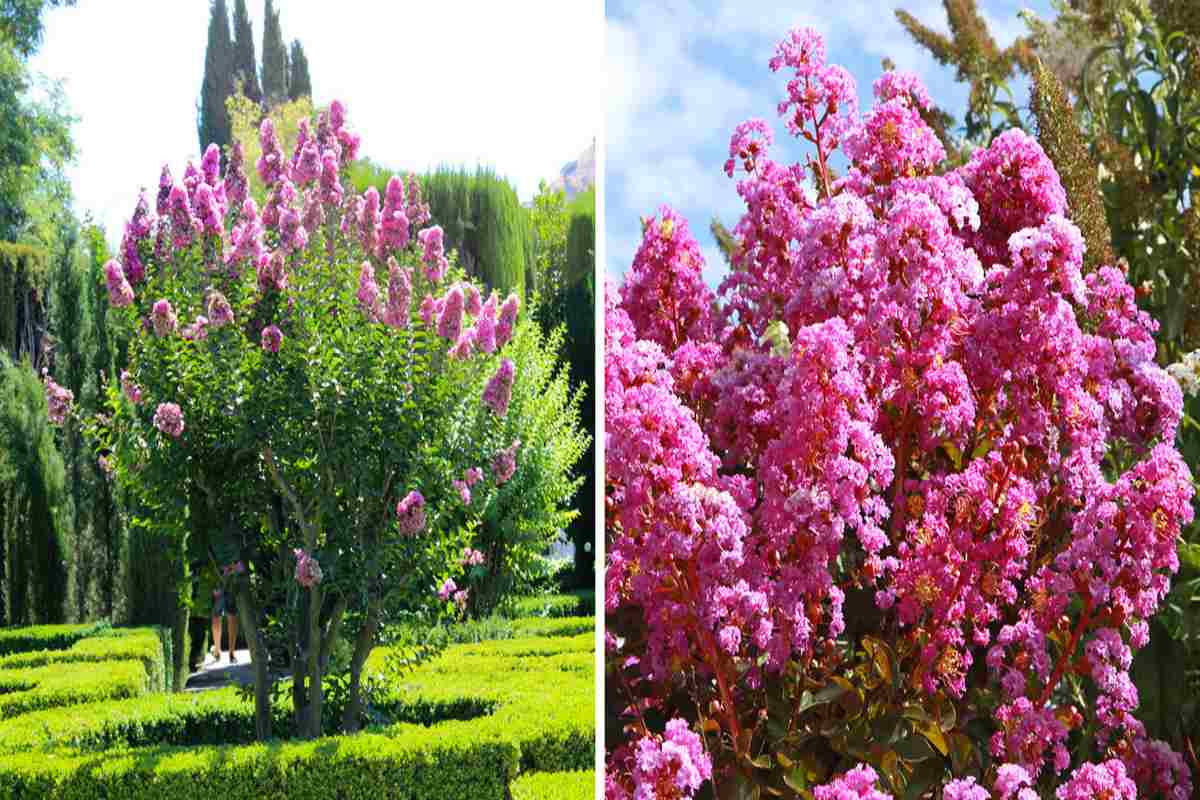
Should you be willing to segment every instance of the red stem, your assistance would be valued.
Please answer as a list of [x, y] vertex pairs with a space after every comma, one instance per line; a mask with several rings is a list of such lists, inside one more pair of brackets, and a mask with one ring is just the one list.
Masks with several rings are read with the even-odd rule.
[[1080, 639], [1092, 620], [1092, 605], [1090, 599], [1085, 597], [1085, 608], [1072, 633], [1072, 637], [1059, 659], [1054, 672], [1042, 691], [1036, 706], [1040, 708], [1046, 704], [1053, 689], [1061, 680], [1068, 664], [1076, 649]]

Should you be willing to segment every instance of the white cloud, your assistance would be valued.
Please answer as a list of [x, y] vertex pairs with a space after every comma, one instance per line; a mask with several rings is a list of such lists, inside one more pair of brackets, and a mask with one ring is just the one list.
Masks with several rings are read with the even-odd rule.
[[[443, 0], [433, 3], [377, 3], [366, 0], [343, 0], [336, 4], [292, 1], [280, 6], [284, 37], [303, 41], [318, 105], [339, 97], [346, 103], [351, 126], [363, 135], [363, 154], [389, 167], [418, 170], [441, 163], [490, 165], [513, 181], [523, 199], [533, 196], [539, 180], [555, 178], [561, 165], [577, 157], [595, 138], [601, 118], [602, 6], [594, 0], [532, 0], [515, 5]], [[202, 76], [209, 10], [208, 2], [108, 2], [82, 0], [77, 7], [49, 11], [45, 43], [32, 67], [64, 80], [73, 112], [81, 118], [75, 130], [80, 159], [70, 172], [79, 211], [93, 211], [114, 237], [135, 205], [138, 186], [155, 184], [163, 161], [179, 176], [187, 159], [197, 157], [196, 106]], [[261, 57], [262, 1], [248, 0], [257, 53]]]

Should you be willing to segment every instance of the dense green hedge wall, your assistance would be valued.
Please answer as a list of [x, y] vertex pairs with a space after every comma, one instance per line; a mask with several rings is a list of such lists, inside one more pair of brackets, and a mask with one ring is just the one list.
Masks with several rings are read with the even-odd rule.
[[142, 662], [135, 660], [95, 662], [65, 663], [25, 669], [19, 668], [0, 670], [0, 719], [9, 718], [32, 711], [62, 706], [71, 706], [98, 700], [136, 697], [151, 691], [150, 679]]
[[[152, 691], [169, 691], [167, 664], [163, 641], [158, 630], [153, 628], [136, 628], [131, 629], [114, 629], [81, 639], [67, 649], [47, 649], [15, 653], [0, 657], [0, 670], [36, 668], [52, 664], [89, 663], [128, 660], [142, 661]], [[84, 627], [80, 626], [53, 626], [58, 627]]]
[[[592, 769], [594, 761], [594, 618], [516, 620], [517, 627], [543, 635], [451, 647], [376, 696], [380, 705], [401, 722], [353, 737], [328, 737], [305, 743], [247, 744], [254, 734], [254, 705], [234, 688], [194, 694], [159, 694], [100, 699], [69, 707], [45, 707], [15, 716], [0, 712], [0, 799], [33, 796], [135, 798], [160, 797], [171, 791], [198, 788], [258, 797], [378, 797], [382, 786], [394, 797], [506, 798], [509, 782], [520, 772], [566, 772]], [[0, 693], [7, 677], [12, 684], [83, 669], [108, 675], [133, 667], [145, 687], [147, 674], [139, 661], [75, 662], [64, 660], [71, 651], [61, 651], [44, 667], [0, 669]], [[152, 641], [145, 631], [86, 640], [73, 649], [87, 651], [86, 642]], [[367, 676], [381, 674], [390, 651], [379, 648], [366, 665]], [[97, 687], [75, 693], [75, 702]], [[219, 737], [223, 744], [205, 747]]]
[[0, 629], [0, 656], [23, 652], [66, 649], [88, 636], [92, 636], [108, 626], [105, 622], [70, 625], [45, 625], [8, 629]]
[[551, 772], [530, 773], [519, 776], [511, 785], [512, 800], [592, 800], [595, 796], [595, 785], [596, 777], [594, 771]]
[[588, 590], [582, 590], [566, 594], [558, 594], [519, 598], [511, 604], [511, 613], [516, 618], [532, 617], [566, 617], [595, 615], [595, 592]]

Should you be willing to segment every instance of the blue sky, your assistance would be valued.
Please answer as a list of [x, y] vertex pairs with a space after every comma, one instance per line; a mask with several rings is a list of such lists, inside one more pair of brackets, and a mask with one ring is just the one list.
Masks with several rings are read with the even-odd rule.
[[[708, 228], [714, 214], [731, 228], [743, 209], [732, 180], [722, 172], [731, 133], [738, 123], [753, 116], [766, 119], [775, 133], [771, 156], [782, 164], [800, 161], [805, 150], [788, 136], [774, 109], [785, 93], [787, 77], [766, 67], [777, 43], [792, 27], [813, 27], [825, 36], [828, 60], [845, 66], [857, 80], [861, 108], [867, 108], [883, 56], [891, 57], [899, 69], [918, 73], [938, 104], [960, 117], [966, 100], [966, 87], [953, 82], [953, 69], [941, 67], [896, 22], [892, 9], [900, 6], [937, 30], [948, 30], [941, 0], [845, 0], [747, 4], [730, 0], [667, 0], [653, 3], [608, 0], [605, 43], [608, 66], [605, 189], [606, 269], [616, 282], [630, 265], [640, 239], [640, 217], [651, 215], [665, 202], [684, 214], [706, 257], [705, 277], [714, 288], [727, 269]], [[1052, 18], [1049, 0], [982, 0], [980, 5], [1001, 46], [1027, 31], [1017, 12], [1026, 7], [1046, 19]], [[1026, 85], [1012, 87], [1020, 105], [1029, 102]]]
[[[322, 105], [337, 97], [346, 103], [350, 125], [363, 136], [363, 154], [392, 168], [419, 170], [439, 164], [488, 164], [514, 182], [523, 200], [535, 194], [540, 179], [552, 180], [564, 164], [578, 157], [591, 143], [601, 123], [603, 7], [599, 0], [523, 0], [518, 6], [461, 0], [439, 0], [433, 3], [382, 3], [375, 0], [285, 0], [277, 2], [285, 41], [300, 38], [309, 61], [316, 104]], [[116, 239], [135, 205], [139, 186], [156, 187], [162, 163], [168, 162], [178, 178], [189, 158], [197, 158], [196, 111], [202, 78], [210, 0], [79, 0], [77, 7], [49, 10], [44, 45], [31, 64], [33, 69], [64, 81], [70, 109], [80, 118], [74, 129], [80, 158], [69, 171], [78, 212], [91, 211]], [[257, 56], [261, 57], [263, 0], [248, 0]]]

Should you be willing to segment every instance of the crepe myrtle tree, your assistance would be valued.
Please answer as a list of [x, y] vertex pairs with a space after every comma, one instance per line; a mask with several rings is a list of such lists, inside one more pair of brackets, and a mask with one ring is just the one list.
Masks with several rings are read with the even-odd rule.
[[[734, 130], [725, 169], [746, 204], [720, 300], [703, 282], [701, 252], [684, 219], [667, 207], [646, 222], [641, 244], [620, 292], [607, 292], [605, 366], [608, 667], [611, 709], [606, 797], [688, 798], [708, 784], [714, 796], [970, 800], [1190, 798], [1193, 779], [1182, 756], [1146, 732], [1129, 670], [1178, 569], [1179, 531], [1193, 519], [1191, 475], [1175, 444], [1183, 406], [1180, 388], [1155, 361], [1155, 322], [1139, 309], [1126, 273], [1108, 264], [1083, 273], [1084, 244], [1059, 177], [1038, 143], [1020, 131], [1005, 131], [959, 169], [945, 170], [945, 150], [923, 117], [932, 101], [915, 76], [888, 71], [874, 83], [874, 106], [859, 115], [853, 77], [825, 60], [824, 42], [813, 30], [794, 30], [780, 44], [769, 66], [788, 74], [787, 96], [777, 107], [790, 133], [813, 145], [806, 164], [784, 165], [770, 159], [771, 129], [751, 119]], [[842, 177], [832, 175], [828, 159], [840, 149], [849, 161]]]
[[[241, 147], [233, 144], [224, 175], [214, 146], [176, 182], [164, 167], [154, 212], [144, 195], [126, 229], [120, 255], [104, 267], [114, 316], [131, 334], [129, 368], [108, 389], [109, 414], [93, 426], [112, 474], [165, 509], [176, 524], [202, 511], [212, 520], [243, 624], [256, 662], [258, 736], [270, 736], [270, 698], [262, 607], [283, 564], [296, 729], [309, 738], [322, 732], [323, 680], [339, 637], [351, 640], [350, 699], [340, 727], [353, 732], [361, 721], [361, 671], [391, 607], [437, 603], [477, 530], [496, 520], [551, 536], [576, 485], [562, 477], [571, 448], [581, 449], [587, 440], [578, 429], [578, 402], [567, 394], [535, 325], [519, 320], [519, 298], [489, 296], [461, 278], [413, 183], [392, 177], [382, 198], [373, 187], [360, 196], [343, 188], [344, 169], [355, 159], [360, 139], [346, 127], [344, 107], [336, 101], [314, 121], [303, 121], [293, 154], [283, 153], [270, 120], [262, 122], [257, 174], [269, 190], [261, 210], [249, 195]], [[520, 471], [543, 487], [534, 510], [505, 501], [507, 483]], [[527, 397], [527, 381], [548, 391], [526, 404], [527, 419], [510, 420], [512, 397]], [[470, 601], [469, 589], [456, 589], [447, 599], [461, 609]], [[228, 539], [239, 537], [249, 545], [230, 549]], [[257, 516], [267, 521], [257, 526], [239, 522]], [[548, 438], [565, 433], [567, 446]]]

